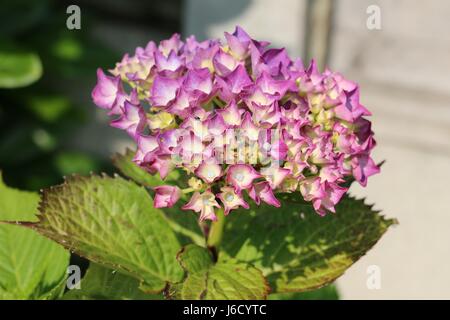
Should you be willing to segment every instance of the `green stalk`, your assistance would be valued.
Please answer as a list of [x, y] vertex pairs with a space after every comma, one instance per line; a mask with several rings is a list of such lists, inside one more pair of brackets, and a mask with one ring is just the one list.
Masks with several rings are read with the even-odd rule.
[[213, 248], [217, 251], [223, 237], [223, 233], [225, 222], [225, 218], [224, 213], [222, 208], [217, 210], [216, 214], [217, 218], [217, 220], [212, 222], [208, 237], [207, 243], [208, 247]]

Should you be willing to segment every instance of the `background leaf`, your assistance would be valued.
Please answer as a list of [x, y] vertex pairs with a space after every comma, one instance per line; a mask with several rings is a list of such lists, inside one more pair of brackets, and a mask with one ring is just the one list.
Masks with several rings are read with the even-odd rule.
[[167, 281], [176, 282], [182, 278], [183, 272], [176, 260], [176, 254], [180, 248], [178, 240], [160, 210], [154, 208], [152, 199], [144, 188], [138, 186], [134, 183], [118, 177], [96, 176], [87, 177], [73, 176], [60, 186], [54, 187], [44, 192], [40, 210], [39, 221], [32, 226], [39, 232], [92, 261], [126, 272], [143, 281], [146, 292], [159, 292], [163, 290]]
[[0, 88], [14, 88], [26, 86], [38, 80], [42, 74], [42, 66], [39, 57], [34, 53], [15, 49], [7, 48], [0, 46]]
[[81, 289], [73, 289], [69, 291], [64, 295], [63, 299], [68, 300], [150, 300], [161, 299], [163, 298], [162, 294], [156, 295], [146, 294], [139, 289], [139, 281], [136, 279], [122, 273], [94, 263], [91, 263], [87, 271], [80, 284]]
[[38, 221], [36, 216], [38, 204], [40, 198], [38, 194], [34, 192], [24, 191], [8, 187], [4, 183], [2, 178], [2, 174], [0, 171], [0, 220], [5, 221], [16, 221], [20, 220], [31, 221]]
[[226, 263], [218, 263], [214, 264], [210, 255], [207, 249], [194, 245], [188, 245], [178, 254], [178, 259], [186, 272], [186, 276], [183, 282], [178, 284], [172, 285], [167, 290], [166, 295], [170, 298], [186, 300], [214, 300], [218, 299], [237, 300], [248, 300], [265, 299], [269, 291], [266, 281], [259, 270], [253, 267], [243, 263], [234, 263], [230, 261]]
[[[64, 288], [61, 284], [65, 282], [66, 269], [69, 261], [69, 253], [59, 245], [39, 235], [35, 231], [11, 224], [0, 224], [0, 299], [47, 299], [59, 296]], [[32, 221], [36, 220], [37, 208], [39, 197], [36, 193], [22, 191], [7, 187], [3, 182], [0, 174], [0, 221], [9, 221], [25, 220]]]
[[253, 207], [250, 211], [242, 210], [234, 212], [227, 217], [219, 260], [226, 260], [231, 257], [243, 262], [250, 263], [261, 270], [268, 279], [273, 292], [279, 292], [306, 291], [321, 287], [333, 281], [338, 277], [372, 247], [395, 221], [381, 216], [369, 206], [365, 205], [363, 200], [356, 200], [346, 196], [337, 207], [336, 213], [321, 217], [315, 213], [311, 205], [295, 199], [297, 197], [286, 195], [280, 209], [263, 205], [258, 208]]

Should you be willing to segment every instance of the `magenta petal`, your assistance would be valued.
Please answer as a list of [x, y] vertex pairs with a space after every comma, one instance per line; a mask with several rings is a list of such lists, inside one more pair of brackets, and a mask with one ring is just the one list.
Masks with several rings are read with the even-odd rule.
[[221, 97], [226, 101], [232, 101], [233, 97], [243, 92], [243, 90], [252, 85], [253, 82], [247, 73], [244, 66], [238, 65], [235, 70], [223, 78], [217, 77], [216, 80], [219, 87], [221, 93]]
[[267, 204], [277, 207], [281, 207], [281, 203], [279, 201], [274, 195], [273, 191], [268, 182], [262, 181], [264, 182], [259, 182], [255, 184], [252, 188], [249, 193], [249, 195], [255, 202], [255, 203], [259, 205], [261, 200]]
[[176, 71], [183, 66], [183, 60], [179, 58], [175, 52], [176, 51], [171, 51], [168, 57], [167, 58], [158, 51], [156, 51], [155, 54], [155, 62], [157, 67], [159, 71], [163, 71], [166, 70], [175, 72]]
[[279, 75], [280, 72], [287, 73], [287, 69], [292, 63], [292, 61], [287, 53], [286, 48], [271, 48], [264, 52], [263, 59], [268, 68], [268, 72], [272, 75]]
[[222, 173], [222, 169], [220, 165], [215, 163], [212, 163], [204, 162], [196, 169], [195, 174], [199, 177], [206, 183], [210, 184], [212, 183], [221, 177]]
[[177, 146], [178, 146], [178, 143], [179, 133], [177, 129], [171, 129], [163, 132], [159, 134], [157, 139], [159, 144], [159, 148], [163, 154], [172, 154], [173, 149]]
[[337, 116], [340, 118], [350, 122], [353, 122], [361, 116], [369, 116], [370, 112], [366, 108], [360, 104], [359, 99], [359, 88], [357, 87], [350, 92], [344, 91], [341, 96], [341, 102], [334, 110]]
[[158, 186], [153, 188], [154, 192], [155, 190], [154, 207], [156, 208], [171, 207], [177, 202], [181, 195], [181, 190], [176, 186], [171, 186], [165, 185], [167, 186]]
[[264, 93], [274, 95], [278, 95], [280, 98], [283, 97], [288, 90], [296, 90], [295, 82], [291, 80], [276, 80], [271, 77], [267, 72], [263, 72], [261, 76], [257, 80], [256, 84]]
[[215, 54], [215, 55], [212, 61], [213, 63], [214, 68], [217, 74], [221, 76], [225, 76], [227, 75], [234, 70], [239, 62], [232, 56], [230, 54], [226, 53], [221, 49]]
[[313, 201], [313, 206], [317, 213], [323, 216], [328, 211], [335, 213], [335, 206], [340, 200], [345, 193], [346, 193], [347, 189], [339, 186], [339, 185], [332, 183], [324, 182], [323, 187], [324, 193], [322, 197], [316, 198]]
[[176, 54], [180, 50], [183, 44], [184, 43], [180, 40], [180, 36], [178, 33], [174, 33], [170, 38], [166, 40], [162, 40], [158, 48], [163, 54], [167, 56], [173, 50]]
[[217, 218], [214, 211], [214, 207], [220, 208], [220, 206], [215, 199], [214, 194], [208, 190], [203, 193], [195, 192], [191, 198], [189, 202], [182, 207], [183, 210], [192, 210], [196, 212], [200, 212], [200, 221], [207, 220], [211, 220], [215, 221]]
[[204, 48], [200, 48], [195, 52], [190, 65], [187, 66], [191, 69], [200, 69], [207, 68], [211, 70], [209, 71], [213, 71], [213, 63], [212, 61], [214, 56], [219, 49], [219, 45], [218, 44], [214, 42], [209, 42], [210, 46], [208, 46]]
[[246, 209], [250, 209], [248, 203], [244, 201], [241, 194], [237, 193], [236, 193], [234, 189], [230, 187], [223, 187], [222, 186], [221, 191], [217, 196], [221, 201], [224, 205], [224, 215], [228, 215], [230, 211], [239, 208], [237, 207], [242, 207]]
[[252, 141], [257, 141], [259, 137], [260, 129], [257, 125], [255, 125], [252, 119], [251, 113], [250, 112], [246, 112], [243, 116], [243, 120], [241, 126], [241, 131], [242, 129], [244, 135]]
[[261, 177], [261, 176], [252, 166], [244, 164], [237, 164], [228, 166], [227, 172], [226, 181], [234, 187], [237, 192], [239, 192], [244, 189], [247, 189], [251, 187], [254, 179]]
[[180, 87], [180, 81], [176, 79], [173, 79], [157, 75], [154, 80], [153, 85], [151, 89], [151, 95], [150, 100], [153, 106], [167, 106], [167, 104], [175, 99], [177, 95], [177, 92]]
[[300, 185], [300, 191], [305, 201], [312, 201], [313, 199], [322, 198], [325, 196], [325, 192], [322, 185], [321, 184], [320, 178], [316, 177], [318, 178], [311, 178], [303, 180]]
[[380, 168], [378, 167], [370, 156], [366, 155], [354, 156], [352, 160], [353, 176], [364, 188], [367, 184], [367, 177], [371, 176], [380, 172]]
[[249, 41], [242, 41], [237, 37], [231, 34], [227, 33], [225, 33], [225, 37], [227, 41], [227, 43], [232, 53], [236, 58], [240, 60], [244, 60], [248, 53], [248, 51]]
[[136, 139], [138, 135], [144, 128], [146, 124], [146, 118], [144, 109], [139, 105], [134, 105], [127, 101], [126, 101], [124, 105], [124, 113], [118, 119], [111, 121], [111, 126], [122, 129], [127, 131], [129, 135]]
[[287, 156], [288, 148], [284, 141], [282, 140], [278, 140], [273, 142], [271, 148], [270, 153], [271, 159], [276, 160], [285, 160], [286, 156]]
[[187, 117], [189, 114], [189, 109], [191, 106], [191, 96], [189, 93], [182, 89], [180, 89], [177, 94], [176, 99], [170, 105], [170, 106], [167, 111], [171, 113], [175, 114], [183, 118]]
[[145, 164], [144, 169], [148, 170], [150, 173], [154, 174], [159, 173], [160, 177], [164, 180], [167, 176], [169, 172], [173, 169], [174, 165], [170, 156], [156, 156], [149, 164]]
[[225, 122], [228, 126], [238, 126], [242, 123], [241, 115], [244, 111], [241, 109], [239, 109], [234, 101], [232, 101], [228, 106], [223, 109], [216, 110], [222, 117]]
[[159, 150], [159, 146], [157, 138], [154, 136], [148, 136], [139, 134], [137, 137], [137, 141], [138, 147], [137, 151], [133, 160], [135, 162], [139, 165], [143, 164], [145, 162], [150, 162], [155, 158], [156, 154]]
[[204, 68], [205, 69], [190, 70], [188, 71], [183, 87], [186, 91], [191, 92], [195, 94], [201, 94], [208, 95], [212, 92], [213, 86], [210, 73], [208, 69]]
[[253, 83], [246, 70], [244, 66], [240, 65], [237, 68], [226, 77], [227, 81], [230, 85], [230, 91], [235, 94], [239, 93], [245, 88]]
[[121, 92], [120, 81], [120, 76], [114, 77], [106, 76], [103, 71], [99, 68], [97, 71], [97, 84], [94, 88], [92, 92], [92, 97], [95, 104], [101, 108], [106, 109], [111, 109], [116, 100], [117, 94]]
[[272, 189], [276, 189], [291, 172], [291, 170], [279, 167], [267, 167], [260, 170], [262, 174], [269, 183], [269, 184]]
[[207, 121], [208, 125], [208, 132], [213, 136], [221, 136], [227, 128], [227, 126], [221, 114], [220, 113], [216, 113], [212, 118]]

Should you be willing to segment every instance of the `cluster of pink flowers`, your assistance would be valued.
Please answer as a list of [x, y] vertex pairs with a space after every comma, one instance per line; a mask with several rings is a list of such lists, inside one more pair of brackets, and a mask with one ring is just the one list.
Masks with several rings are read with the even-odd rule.
[[145, 48], [138, 47], [134, 56], [125, 55], [108, 76], [98, 69], [98, 82], [91, 95], [96, 105], [109, 111], [115, 118], [110, 125], [126, 130], [138, 145], [134, 162], [152, 174], [159, 173], [163, 180], [174, 167], [182, 168], [190, 175], [189, 188], [182, 190], [175, 186], [155, 186], [155, 207], [172, 207], [184, 193], [194, 192], [182, 209], [200, 211], [200, 219], [216, 219], [215, 208], [224, 208], [225, 215], [237, 207], [249, 208], [248, 199], [252, 199], [258, 206], [262, 202], [279, 207], [277, 192], [296, 192], [312, 204], [315, 210], [323, 216], [327, 211], [335, 212], [335, 206], [346, 192], [345, 181], [353, 178], [365, 187], [368, 177], [380, 171], [369, 154], [375, 145], [370, 121], [364, 119], [371, 113], [359, 103], [359, 88], [356, 84], [331, 71], [319, 72], [313, 60], [307, 69], [300, 59], [292, 60], [283, 48], [268, 48], [269, 43], [254, 40], [238, 26], [233, 34], [225, 33], [226, 41], [210, 40], [199, 42], [192, 36], [182, 42], [177, 34], [157, 45], [150, 41]]

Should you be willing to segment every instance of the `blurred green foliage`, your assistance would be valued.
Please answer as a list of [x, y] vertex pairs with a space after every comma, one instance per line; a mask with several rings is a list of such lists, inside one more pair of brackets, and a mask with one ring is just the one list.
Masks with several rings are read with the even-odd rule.
[[28, 85], [34, 82], [42, 76], [42, 66], [39, 57], [34, 53], [17, 49], [12, 46], [8, 46], [8, 42], [0, 42], [0, 88], [14, 88]]
[[66, 4], [60, 1], [44, 0], [15, 0], [2, 3], [0, 13], [0, 166], [9, 184], [26, 189], [40, 189], [60, 182], [62, 176], [76, 172], [83, 174], [93, 171], [108, 170], [108, 164], [94, 156], [85, 154], [82, 150], [78, 150], [70, 144], [77, 129], [87, 123], [88, 119], [90, 89], [95, 84], [95, 71], [97, 67], [111, 65], [118, 59], [117, 55], [92, 38], [90, 24], [96, 17], [83, 12], [82, 18], [83, 26], [81, 30], [67, 30], [66, 25]]

